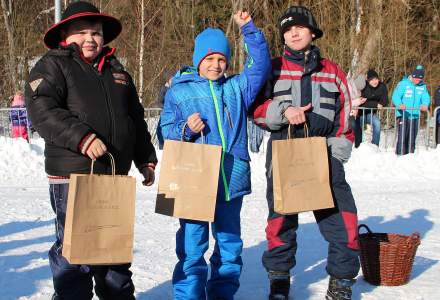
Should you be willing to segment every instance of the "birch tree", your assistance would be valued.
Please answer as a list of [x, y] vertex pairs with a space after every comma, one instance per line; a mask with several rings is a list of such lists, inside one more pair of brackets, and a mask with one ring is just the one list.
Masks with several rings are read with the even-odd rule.
[[382, 18], [382, 0], [371, 0], [371, 10], [369, 16], [368, 30], [368, 34], [366, 39], [364, 48], [361, 55], [358, 66], [354, 71], [354, 75], [360, 74], [366, 72], [369, 67], [370, 62], [377, 51], [377, 47], [379, 42], [381, 30]]

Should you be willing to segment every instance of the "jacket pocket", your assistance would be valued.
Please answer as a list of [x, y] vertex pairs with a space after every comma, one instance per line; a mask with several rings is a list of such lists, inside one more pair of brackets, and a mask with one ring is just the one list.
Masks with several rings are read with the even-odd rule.
[[290, 102], [292, 102], [294, 94], [294, 92], [292, 89], [292, 82], [288, 80], [280, 80], [275, 83], [272, 96], [274, 101], [283, 101], [287, 100]]
[[335, 116], [336, 107], [336, 103], [340, 93], [338, 87], [333, 83], [328, 83], [324, 82], [320, 84], [320, 114], [330, 120], [333, 121]]

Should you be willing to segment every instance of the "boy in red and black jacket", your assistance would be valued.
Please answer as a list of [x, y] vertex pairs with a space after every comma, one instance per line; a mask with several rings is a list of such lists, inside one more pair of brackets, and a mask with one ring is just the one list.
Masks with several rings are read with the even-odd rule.
[[306, 121], [309, 131], [309, 136], [319, 136], [326, 137], [329, 151], [331, 186], [334, 197], [335, 208], [313, 211], [321, 233], [329, 243], [329, 251], [326, 269], [330, 276], [330, 281], [326, 299], [351, 299], [351, 288], [359, 271], [357, 229], [357, 211], [350, 187], [346, 181], [343, 164], [349, 158], [354, 137], [348, 121], [351, 103], [346, 76], [339, 66], [330, 60], [321, 58], [319, 49], [311, 43], [323, 35], [310, 11], [306, 7], [292, 6], [279, 19], [280, 34], [284, 44], [283, 56], [272, 59], [272, 75], [254, 107], [253, 115], [255, 122], [271, 132], [267, 148], [266, 170], [267, 178], [267, 198], [269, 209], [269, 214], [266, 232], [268, 248], [263, 255], [263, 264], [268, 271], [271, 287], [269, 299], [287, 299], [290, 287], [290, 269], [296, 265], [295, 255], [297, 247], [296, 232], [298, 225], [298, 215], [280, 215], [274, 211], [272, 168], [272, 140], [287, 139], [288, 124], [294, 125], [294, 137], [304, 137], [303, 126]]
[[118, 36], [122, 29], [120, 22], [113, 17], [100, 13], [96, 7], [87, 2], [79, 1], [71, 4], [66, 8], [61, 21], [50, 28], [45, 35], [44, 41], [49, 50], [37, 63], [31, 72], [29, 82], [26, 86], [26, 104], [34, 127], [45, 140], [45, 168], [49, 178], [51, 203], [56, 216], [56, 241], [49, 253], [49, 257], [55, 291], [53, 299], [93, 299], [93, 276], [95, 280], [95, 291], [100, 299], [134, 299], [134, 289], [129, 264], [102, 266], [70, 265], [65, 258], [61, 256], [67, 200], [69, 176], [72, 173], [90, 173], [91, 160], [95, 160], [94, 172], [100, 174], [111, 174], [111, 166], [107, 157], [103, 156], [108, 150], [114, 157], [116, 164], [116, 174], [127, 175], [133, 161], [145, 178], [144, 185], [151, 185], [154, 181], [154, 168], [157, 162], [155, 151], [144, 118], [144, 111], [139, 101], [135, 87], [130, 76], [116, 58], [114, 48], [104, 47]]

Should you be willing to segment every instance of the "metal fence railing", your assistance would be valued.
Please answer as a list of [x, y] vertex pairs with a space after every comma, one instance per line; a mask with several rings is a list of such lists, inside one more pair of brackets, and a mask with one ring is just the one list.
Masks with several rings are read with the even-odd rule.
[[432, 137], [429, 142], [430, 146], [434, 149], [438, 143], [439, 145], [440, 141], [440, 106], [439, 106], [434, 109], [434, 111], [432, 117], [431, 116], [429, 127], [431, 132], [433, 133], [428, 136]]
[[148, 129], [151, 135], [151, 138], [153, 143], [157, 148], [159, 144], [157, 137], [157, 129], [159, 122], [160, 114], [162, 109], [160, 108], [146, 108], [144, 116], [145, 116], [145, 120], [147, 123]]
[[[391, 149], [397, 149], [399, 130], [403, 131], [408, 130], [409, 134], [407, 141], [409, 144], [413, 144], [417, 147], [436, 148], [436, 138], [438, 131], [436, 119], [437, 113], [440, 113], [439, 106], [435, 109], [432, 115], [427, 112], [420, 112], [420, 117], [412, 122], [405, 122], [408, 118], [408, 114], [403, 114], [401, 118], [398, 118], [396, 113], [397, 109], [393, 107], [386, 107], [379, 109], [375, 109], [358, 107], [358, 125], [362, 130], [362, 142], [371, 142], [373, 137], [374, 131], [378, 129], [374, 127], [377, 118], [380, 125], [379, 136], [379, 148], [387, 150]], [[39, 137], [38, 133], [33, 130], [31, 124], [27, 119], [25, 108], [0, 108], [0, 136], [13, 137], [14, 133], [12, 117], [13, 114], [21, 116], [18, 120], [18, 125], [23, 125], [26, 127], [30, 142], [34, 139]], [[152, 137], [153, 144], [157, 146], [158, 142], [156, 133], [161, 110], [160, 108], [145, 108], [145, 119]], [[419, 111], [419, 109], [411, 109], [407, 108], [406, 111]], [[24, 115], [26, 116], [24, 124], [21, 123]], [[400, 148], [402, 149], [404, 140], [402, 138]], [[417, 126], [417, 130], [413, 130], [413, 126]], [[264, 152], [264, 146], [259, 150]], [[409, 125], [409, 129], [404, 127]]]
[[27, 112], [25, 108], [0, 108], [0, 136], [9, 137], [16, 137], [20, 136], [30, 141], [33, 137], [34, 132], [27, 116]]
[[[17, 137], [17, 134], [13, 134], [18, 132], [23, 133], [22, 131], [14, 130], [14, 127], [25, 127], [29, 142], [32, 142], [32, 140], [40, 137], [36, 131], [32, 127], [31, 123], [27, 117], [26, 108], [0, 108], [0, 137], [11, 137], [9, 138]], [[156, 147], [158, 144], [156, 132], [157, 127], [161, 110], [160, 108], [149, 108], [145, 110], [145, 120], [147, 123], [150, 134], [151, 133], [153, 143]]]
[[[399, 152], [404, 151], [408, 145], [412, 145], [416, 148], [422, 146], [427, 147], [436, 147], [432, 142], [434, 136], [432, 129], [432, 118], [429, 112], [423, 112], [418, 108], [407, 108], [403, 111], [394, 107], [370, 108], [358, 107], [357, 124], [361, 130], [356, 133], [362, 132], [362, 142], [377, 142], [380, 149], [388, 149], [392, 148], [397, 150], [400, 146]], [[379, 141], [375, 141], [374, 137], [375, 131], [379, 133], [378, 137]], [[375, 128], [378, 124], [380, 129]], [[399, 133], [402, 138], [399, 139]]]

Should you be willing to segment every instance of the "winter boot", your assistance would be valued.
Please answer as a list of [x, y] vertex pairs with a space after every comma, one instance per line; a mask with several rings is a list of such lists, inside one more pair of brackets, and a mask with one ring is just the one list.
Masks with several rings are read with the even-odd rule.
[[329, 281], [329, 285], [326, 296], [326, 300], [351, 300], [352, 298], [352, 288], [353, 284], [357, 281], [354, 279], [338, 279], [332, 276], [331, 276]]
[[290, 274], [289, 272], [277, 271], [269, 271], [268, 274], [270, 282], [270, 291], [269, 300], [287, 300], [288, 298], [290, 287]]

